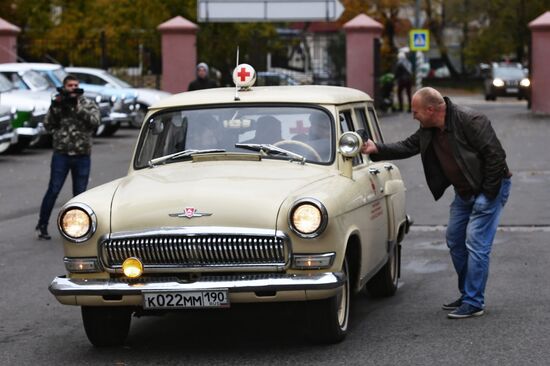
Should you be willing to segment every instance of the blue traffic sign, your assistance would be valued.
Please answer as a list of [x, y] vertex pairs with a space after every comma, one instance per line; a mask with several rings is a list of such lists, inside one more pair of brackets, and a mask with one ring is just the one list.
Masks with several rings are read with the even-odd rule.
[[430, 41], [429, 36], [429, 30], [425, 29], [412, 29], [409, 34], [409, 46], [412, 51], [425, 51], [429, 50], [429, 45]]

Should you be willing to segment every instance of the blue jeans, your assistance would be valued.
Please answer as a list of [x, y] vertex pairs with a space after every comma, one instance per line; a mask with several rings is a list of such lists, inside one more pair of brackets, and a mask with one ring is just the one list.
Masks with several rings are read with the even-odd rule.
[[492, 200], [481, 194], [466, 200], [455, 194], [455, 198], [450, 207], [450, 214], [446, 237], [453, 264], [458, 275], [458, 287], [462, 297], [462, 301], [479, 308], [484, 308], [484, 294], [489, 271], [489, 258], [493, 241], [495, 236], [502, 210], [509, 196], [511, 187], [511, 180], [507, 178], [502, 180], [499, 192], [496, 198]]
[[57, 198], [63, 186], [69, 171], [71, 172], [72, 181], [73, 197], [85, 191], [87, 187], [90, 172], [91, 160], [89, 155], [70, 155], [57, 152], [53, 152], [51, 163], [51, 173], [48, 188], [41, 205], [39, 220], [38, 224], [47, 226]]

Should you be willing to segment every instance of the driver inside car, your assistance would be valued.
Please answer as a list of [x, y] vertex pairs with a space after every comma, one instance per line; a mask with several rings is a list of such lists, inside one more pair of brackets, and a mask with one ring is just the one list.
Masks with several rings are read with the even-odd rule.
[[310, 122], [309, 134], [307, 143], [317, 151], [323, 161], [327, 161], [330, 159], [331, 149], [331, 132], [330, 119], [325, 113], [319, 112], [310, 114], [309, 118]]
[[267, 144], [273, 144], [282, 140], [281, 121], [274, 117], [269, 115], [265, 115], [258, 118], [256, 122], [256, 129], [254, 138], [242, 142], [246, 143]]

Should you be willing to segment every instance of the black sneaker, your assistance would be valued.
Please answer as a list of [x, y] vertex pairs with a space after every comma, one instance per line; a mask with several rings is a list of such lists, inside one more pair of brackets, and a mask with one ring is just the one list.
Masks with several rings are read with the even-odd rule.
[[462, 299], [460, 298], [455, 301], [447, 304], [443, 304], [442, 307], [443, 310], [454, 310], [462, 305]]
[[448, 314], [448, 318], [455, 319], [459, 319], [480, 316], [484, 314], [484, 309], [476, 307], [467, 303], [463, 303], [460, 307], [456, 308], [455, 310]]
[[47, 230], [47, 226], [43, 225], [37, 225], [35, 229], [36, 231], [37, 236], [39, 240], [51, 240], [51, 236], [49, 235]]

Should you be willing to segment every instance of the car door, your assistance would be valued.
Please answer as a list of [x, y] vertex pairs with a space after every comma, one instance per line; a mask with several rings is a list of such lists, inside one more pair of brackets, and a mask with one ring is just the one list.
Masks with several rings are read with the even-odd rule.
[[[349, 226], [358, 228], [361, 236], [361, 249], [362, 247], [361, 260], [362, 263], [360, 276], [362, 278], [366, 276], [376, 268], [384, 254], [379, 249], [381, 239], [383, 242], [386, 229], [384, 222], [380, 215], [382, 203], [380, 202], [383, 197], [380, 192], [378, 183], [373, 177], [366, 159], [360, 154], [354, 158], [352, 164], [354, 186], [352, 197], [359, 204], [354, 210], [346, 214], [346, 219]], [[359, 125], [354, 111], [359, 107], [355, 105], [339, 109], [339, 113], [340, 129], [342, 133], [350, 131], [356, 131]]]
[[[383, 262], [387, 253], [388, 231], [388, 212], [384, 192], [384, 167], [382, 163], [376, 163], [371, 161], [367, 155], [361, 155], [364, 162], [363, 166], [363, 170], [371, 197], [368, 205], [366, 219], [368, 226], [366, 233], [370, 240], [368, 250], [366, 257], [369, 264], [369, 269], [375, 268]], [[363, 129], [371, 140], [377, 141], [381, 141], [381, 133], [370, 124], [367, 115], [367, 106], [363, 104], [354, 107], [354, 112], [357, 129]]]

